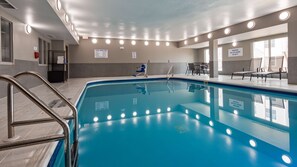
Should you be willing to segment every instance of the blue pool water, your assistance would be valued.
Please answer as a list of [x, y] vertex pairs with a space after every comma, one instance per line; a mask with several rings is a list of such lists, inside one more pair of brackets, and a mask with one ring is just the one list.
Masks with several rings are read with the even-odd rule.
[[268, 167], [297, 166], [297, 96], [279, 93], [273, 93], [265, 91], [211, 84], [204, 84], [199, 82], [180, 80], [153, 80], [151, 81], [109, 82], [90, 84], [86, 89], [78, 105], [80, 130], [79, 131], [79, 158], [78, 163], [80, 167], [102, 166], [107, 167], [173, 167], [220, 166], [224, 167], [235, 166], [250, 166]]

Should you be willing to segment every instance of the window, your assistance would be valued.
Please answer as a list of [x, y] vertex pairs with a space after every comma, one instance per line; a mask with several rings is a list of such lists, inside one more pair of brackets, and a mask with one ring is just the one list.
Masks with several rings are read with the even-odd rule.
[[271, 66], [276, 65], [276, 63], [273, 58], [273, 57], [280, 56], [284, 56], [284, 60], [283, 65], [284, 68], [287, 68], [287, 63], [288, 43], [288, 38], [286, 37], [282, 37], [284, 38], [276, 38], [274, 39], [261, 41], [253, 42], [253, 57], [256, 58], [262, 58], [262, 68], [266, 69], [267, 71], [269, 64], [269, 60], [271, 57]]
[[1, 18], [1, 62], [13, 62], [13, 36], [12, 30], [13, 26], [12, 22], [9, 21], [3, 18]]
[[205, 49], [204, 52], [204, 61], [205, 63], [209, 63], [210, 56], [209, 53], [209, 49]]
[[222, 51], [222, 47], [219, 47], [218, 50], [218, 71], [222, 71], [223, 70], [222, 59], [223, 54]]
[[39, 56], [39, 64], [41, 65], [45, 65], [47, 64], [48, 52], [50, 44], [47, 42], [39, 38], [38, 42]]

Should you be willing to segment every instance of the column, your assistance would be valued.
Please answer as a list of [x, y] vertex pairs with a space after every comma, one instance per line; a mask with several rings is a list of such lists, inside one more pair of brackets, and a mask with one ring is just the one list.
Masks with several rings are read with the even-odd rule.
[[209, 43], [209, 53], [210, 57], [209, 68], [209, 74], [210, 78], [214, 78], [218, 77], [218, 40], [210, 40]]
[[297, 84], [297, 65], [296, 67], [297, 61], [297, 19], [294, 20], [289, 22], [288, 25], [288, 83], [291, 84]]

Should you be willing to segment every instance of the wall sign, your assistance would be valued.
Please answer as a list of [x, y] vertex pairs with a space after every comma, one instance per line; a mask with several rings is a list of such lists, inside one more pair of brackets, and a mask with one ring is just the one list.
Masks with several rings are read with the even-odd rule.
[[137, 57], [137, 56], [136, 52], [132, 52], [132, 59], [136, 59]]
[[94, 57], [97, 58], [108, 58], [108, 50], [106, 49], [95, 49], [94, 52]]
[[231, 48], [233, 49], [228, 49], [228, 57], [234, 57], [243, 56], [243, 48]]

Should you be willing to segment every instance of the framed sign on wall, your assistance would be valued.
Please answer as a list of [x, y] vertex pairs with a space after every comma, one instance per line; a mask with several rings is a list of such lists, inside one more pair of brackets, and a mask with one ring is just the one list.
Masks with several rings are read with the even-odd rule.
[[228, 57], [236, 57], [243, 56], [243, 48], [231, 48], [233, 49], [228, 49]]
[[94, 52], [94, 57], [97, 58], [108, 58], [108, 50], [106, 49], [95, 49]]

